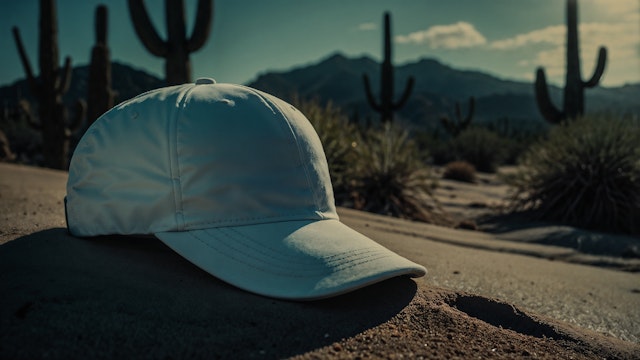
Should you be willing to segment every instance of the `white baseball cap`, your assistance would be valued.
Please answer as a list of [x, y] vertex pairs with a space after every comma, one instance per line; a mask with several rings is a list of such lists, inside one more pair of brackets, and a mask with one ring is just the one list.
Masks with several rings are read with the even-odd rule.
[[394, 253], [340, 222], [336, 211], [327, 162], [318, 136], [306, 117], [292, 106], [276, 97], [248, 87], [230, 84], [218, 84], [212, 79], [203, 78], [194, 83], [156, 89], [124, 102], [102, 115], [87, 131], [77, 145], [70, 164], [66, 202], [67, 224], [71, 235], [83, 237], [114, 234], [155, 236], [182, 256], [217, 278], [250, 292], [277, 298], [304, 300], [318, 299], [345, 293], [393, 277], [404, 275], [419, 277], [426, 273], [425, 268]]

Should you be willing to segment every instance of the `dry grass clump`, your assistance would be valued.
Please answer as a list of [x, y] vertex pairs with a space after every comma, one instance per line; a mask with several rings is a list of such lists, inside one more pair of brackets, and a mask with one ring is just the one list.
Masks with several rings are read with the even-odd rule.
[[455, 161], [446, 165], [443, 174], [443, 178], [453, 180], [471, 183], [474, 183], [476, 179], [476, 171], [473, 165], [466, 161]]
[[337, 205], [350, 207], [360, 210], [398, 217], [445, 225], [450, 224], [450, 220], [439, 207], [432, 193], [436, 182], [429, 169], [425, 164], [424, 158], [413, 140], [409, 139], [408, 133], [390, 126], [365, 130], [352, 123], [341, 110], [330, 103], [323, 105], [316, 101], [308, 101], [295, 98], [292, 102], [312, 123], [321, 140], [328, 162]]
[[432, 193], [435, 186], [435, 181], [430, 171], [426, 166], [415, 142], [408, 138], [407, 132], [395, 128], [391, 126], [387, 126], [382, 129], [369, 131], [365, 133], [361, 141], [355, 149], [353, 161], [347, 172], [350, 193], [353, 203], [353, 207], [357, 209], [381, 214], [444, 225], [450, 224], [450, 219], [440, 208]]
[[525, 155], [522, 162], [522, 170], [511, 180], [516, 189], [513, 201], [514, 210], [530, 210], [537, 218], [597, 230], [640, 234], [640, 148], [640, 125], [637, 120], [622, 119], [611, 115], [600, 116], [578, 119], [567, 124], [554, 127], [551, 131], [548, 138], [532, 147]]

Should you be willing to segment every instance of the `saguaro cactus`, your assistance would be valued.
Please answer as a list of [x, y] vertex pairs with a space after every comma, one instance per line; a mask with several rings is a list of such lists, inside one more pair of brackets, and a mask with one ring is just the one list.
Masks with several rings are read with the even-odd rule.
[[165, 6], [167, 30], [167, 41], [162, 40], [151, 22], [142, 0], [128, 0], [129, 11], [136, 32], [146, 49], [154, 55], [165, 59], [165, 73], [167, 86], [191, 82], [191, 68], [189, 54], [201, 48], [207, 40], [210, 31], [213, 8], [213, 0], [199, 0], [196, 13], [196, 18], [191, 37], [186, 38], [184, 0], [165, 0]]
[[414, 84], [414, 77], [409, 78], [402, 96], [397, 102], [393, 102], [394, 90], [393, 91], [394, 83], [393, 79], [392, 52], [390, 22], [390, 15], [387, 11], [384, 15], [384, 58], [381, 67], [381, 79], [380, 102], [377, 103], [372, 93], [368, 76], [363, 74], [364, 85], [368, 102], [373, 109], [381, 114], [381, 121], [384, 123], [391, 122], [393, 118], [393, 112], [403, 107], [410, 95]]
[[469, 105], [468, 112], [467, 116], [463, 118], [460, 103], [458, 102], [455, 103], [455, 119], [452, 119], [446, 116], [441, 117], [441, 122], [446, 131], [453, 137], [456, 137], [464, 130], [469, 126], [473, 118], [475, 103], [475, 98], [470, 96], [469, 101]]
[[57, 32], [57, 14], [54, 0], [40, 0], [39, 36], [39, 59], [40, 75], [38, 80], [34, 76], [17, 27], [12, 29], [18, 52], [30, 86], [30, 90], [38, 102], [38, 114], [39, 122], [34, 121], [33, 117], [28, 113], [29, 125], [41, 131], [45, 166], [60, 169], [67, 168], [69, 139], [72, 133], [80, 127], [85, 110], [84, 102], [78, 101], [74, 119], [71, 124], [67, 124], [67, 111], [62, 99], [68, 88], [71, 78], [71, 57], [66, 57], [62, 75], [60, 74]]
[[578, 36], [578, 29], [577, 0], [567, 0], [567, 24], [566, 79], [564, 91], [564, 106], [562, 110], [558, 110], [551, 101], [549, 95], [544, 70], [543, 68], [538, 68], [536, 73], [535, 90], [537, 103], [541, 113], [547, 121], [553, 124], [559, 123], [566, 119], [574, 119], [584, 113], [584, 89], [593, 87], [597, 85], [604, 71], [607, 52], [605, 47], [600, 47], [596, 67], [592, 76], [588, 81], [583, 81], [581, 77]]
[[107, 42], [107, 27], [108, 11], [106, 5], [100, 5], [96, 8], [95, 17], [95, 24], [96, 42], [92, 50], [89, 72], [87, 102], [88, 106], [87, 117], [89, 125], [105, 112], [114, 106], [115, 93], [111, 87], [111, 70], [110, 51]]

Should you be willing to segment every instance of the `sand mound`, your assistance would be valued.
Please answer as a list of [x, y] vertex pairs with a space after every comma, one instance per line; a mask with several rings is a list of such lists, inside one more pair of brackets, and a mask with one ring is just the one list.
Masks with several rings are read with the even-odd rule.
[[[346, 222], [396, 251], [426, 265], [430, 271], [426, 278], [415, 281], [405, 278], [396, 278], [340, 297], [314, 302], [287, 302], [257, 296], [234, 288], [201, 271], [154, 238], [136, 238], [120, 236], [80, 239], [69, 236], [65, 229], [61, 203], [66, 173], [0, 164], [1, 233], [0, 262], [0, 358], [272, 358], [485, 358], [610, 358], [635, 359], [640, 353], [640, 346], [536, 314], [510, 302], [468, 291], [447, 289], [437, 284], [461, 284], [452, 280], [478, 274], [503, 288], [511, 286], [483, 265], [507, 261], [530, 265], [539, 270], [540, 259], [475, 249], [471, 246], [445, 244], [446, 240], [481, 241], [467, 238], [474, 233], [398, 221], [342, 209], [341, 214]], [[610, 282], [626, 287], [638, 278], [628, 273], [598, 270]], [[538, 289], [550, 304], [568, 301], [564, 286]], [[572, 267], [586, 274], [590, 268], [550, 262], [553, 272], [540, 273], [545, 277], [560, 276], [557, 270]], [[624, 288], [627, 299], [618, 306], [634, 301]], [[637, 307], [629, 306], [629, 318]], [[441, 237], [436, 243], [428, 239]]]

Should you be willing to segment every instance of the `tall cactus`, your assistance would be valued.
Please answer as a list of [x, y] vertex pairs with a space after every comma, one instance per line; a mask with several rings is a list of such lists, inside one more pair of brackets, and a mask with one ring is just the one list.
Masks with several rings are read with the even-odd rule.
[[463, 118], [460, 103], [456, 101], [455, 106], [455, 120], [445, 116], [441, 117], [441, 122], [446, 131], [453, 137], [456, 137], [469, 126], [472, 121], [474, 113], [475, 103], [475, 98], [470, 96], [469, 101], [469, 106], [467, 116]]
[[600, 47], [597, 60], [597, 65], [591, 78], [587, 81], [583, 81], [581, 77], [578, 36], [578, 29], [577, 0], [567, 0], [567, 24], [566, 79], [564, 91], [564, 106], [562, 110], [558, 110], [551, 101], [548, 92], [544, 69], [540, 67], [536, 72], [535, 90], [537, 103], [541, 113], [547, 121], [553, 124], [557, 124], [567, 119], [574, 119], [580, 116], [584, 113], [584, 89], [593, 87], [597, 85], [604, 71], [607, 52], [605, 47]]
[[30, 62], [24, 48], [18, 28], [14, 26], [12, 30], [20, 58], [30, 86], [30, 90], [38, 102], [38, 114], [39, 122], [34, 121], [33, 116], [28, 112], [29, 124], [41, 132], [45, 166], [64, 170], [68, 165], [68, 154], [69, 140], [72, 133], [80, 128], [85, 109], [84, 102], [78, 101], [75, 116], [71, 124], [67, 124], [67, 110], [62, 99], [68, 88], [71, 78], [71, 57], [66, 57], [62, 75], [59, 67], [57, 15], [54, 0], [40, 0], [39, 39], [39, 62], [40, 74], [38, 80], [33, 74]]
[[115, 91], [111, 88], [111, 68], [110, 51], [107, 42], [107, 29], [108, 11], [106, 5], [100, 5], [96, 8], [95, 17], [95, 24], [96, 42], [92, 50], [89, 71], [87, 103], [88, 103], [87, 118], [90, 126], [99, 116], [114, 106]]
[[189, 54], [200, 49], [206, 42], [210, 31], [213, 8], [213, 0], [198, 0], [195, 24], [190, 38], [186, 37], [185, 11], [183, 0], [165, 0], [165, 5], [167, 32], [167, 41], [162, 40], [151, 22], [145, 7], [143, 0], [128, 0], [129, 11], [136, 33], [148, 51], [154, 55], [165, 59], [165, 73], [167, 85], [183, 84], [191, 81], [191, 68]]
[[387, 11], [384, 15], [384, 58], [381, 67], [381, 79], [380, 102], [377, 104], [372, 93], [368, 76], [363, 74], [364, 85], [368, 102], [373, 109], [381, 114], [381, 122], [386, 123], [393, 121], [393, 113], [403, 107], [410, 95], [414, 84], [414, 77], [409, 78], [402, 96], [397, 102], [393, 101], [394, 92], [393, 87], [394, 87], [392, 59], [391, 33], [390, 26], [390, 15]]

